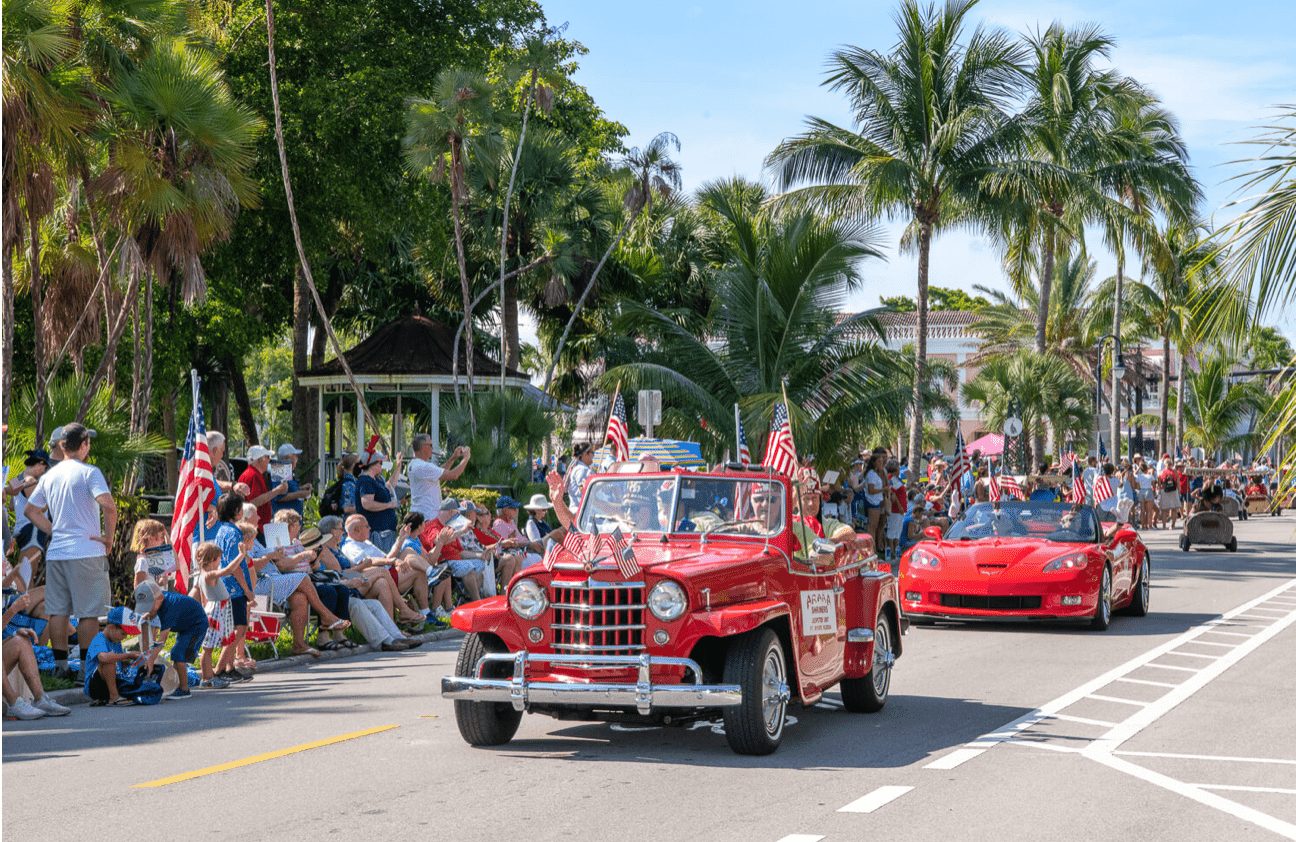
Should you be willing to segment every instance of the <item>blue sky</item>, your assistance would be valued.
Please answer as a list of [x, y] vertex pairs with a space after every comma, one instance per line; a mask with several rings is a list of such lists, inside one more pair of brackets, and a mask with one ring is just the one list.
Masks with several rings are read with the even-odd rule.
[[[685, 185], [689, 190], [711, 179], [735, 174], [760, 178], [764, 156], [782, 138], [799, 130], [806, 114], [847, 121], [842, 99], [820, 87], [825, 59], [832, 49], [846, 43], [884, 50], [894, 43], [893, 2], [878, 0], [847, 2], [688, 2], [622, 3], [593, 0], [540, 0], [551, 24], [570, 23], [566, 34], [589, 48], [577, 76], [608, 115], [630, 128], [629, 145], [639, 145], [664, 129], [679, 136]], [[1295, 4], [1286, 0], [1233, 0], [1226, 2], [1139, 0], [1074, 2], [985, 0], [972, 12], [979, 21], [1020, 32], [1058, 20], [1067, 23], [1096, 22], [1118, 41], [1111, 64], [1152, 88], [1179, 117], [1197, 175], [1207, 190], [1203, 212], [1220, 223], [1234, 213], [1223, 206], [1233, 197], [1228, 162], [1251, 153], [1232, 143], [1246, 138], [1272, 114], [1271, 105], [1296, 101]], [[1003, 288], [999, 257], [991, 245], [972, 235], [951, 231], [933, 245], [931, 280], [934, 284], [970, 289], [973, 283]], [[916, 259], [896, 252], [899, 226], [884, 229], [888, 261], [867, 267], [865, 289], [850, 302], [851, 309], [876, 306], [881, 294], [913, 293], [916, 285]], [[1111, 257], [1091, 242], [1102, 278], [1115, 271]]]

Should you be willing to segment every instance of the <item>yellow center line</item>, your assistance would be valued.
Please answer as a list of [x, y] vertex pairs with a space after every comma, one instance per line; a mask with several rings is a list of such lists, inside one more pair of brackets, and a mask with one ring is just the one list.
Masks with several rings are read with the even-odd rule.
[[260, 754], [172, 776], [134, 785], [132, 788], [157, 788], [242, 767], [309, 750], [323, 747], [398, 728], [398, 724], [390, 724], [361, 730]]

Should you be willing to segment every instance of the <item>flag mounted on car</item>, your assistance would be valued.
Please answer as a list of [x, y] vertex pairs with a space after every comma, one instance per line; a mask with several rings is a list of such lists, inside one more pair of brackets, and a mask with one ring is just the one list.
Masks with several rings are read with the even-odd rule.
[[795, 479], [799, 463], [791, 430], [790, 419], [786, 404], [780, 403], [775, 406], [762, 465]]
[[624, 398], [618, 390], [614, 398], [609, 416], [605, 440], [610, 447], [613, 461], [629, 461], [630, 453], [627, 416]]

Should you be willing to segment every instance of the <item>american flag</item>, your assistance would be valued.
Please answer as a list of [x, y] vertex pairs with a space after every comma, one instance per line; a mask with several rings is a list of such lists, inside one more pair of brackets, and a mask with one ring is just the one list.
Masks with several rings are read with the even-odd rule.
[[1115, 496], [1110, 480], [1105, 474], [1099, 476], [1094, 480], [1093, 491], [1093, 497], [1096, 504], [1105, 501]]
[[186, 438], [176, 494], [170, 539], [176, 562], [177, 589], [185, 593], [192, 564], [193, 536], [199, 521], [203, 518], [207, 505], [215, 496], [213, 469], [208, 444], [203, 410], [200, 397], [196, 397]]
[[989, 501], [993, 503], [997, 503], [1001, 501], [1002, 497], [1000, 481], [991, 468], [990, 474], [988, 480], [988, 491]]
[[1084, 504], [1086, 500], [1085, 485], [1082, 472], [1079, 463], [1073, 459], [1071, 469], [1071, 477], [1072, 481], [1071, 490], [1071, 503], [1079, 505]]
[[965, 442], [960, 427], [956, 433], [955, 449], [953, 457], [949, 465], [948, 480], [953, 483], [957, 482], [963, 474], [970, 469], [969, 457], [965, 450]]
[[639, 575], [642, 571], [632, 548], [618, 527], [610, 533], [604, 533], [599, 536], [601, 550], [612, 556], [622, 576], [628, 580]]
[[613, 403], [609, 417], [605, 441], [611, 445], [611, 453], [614, 461], [626, 461], [630, 459], [630, 454], [627, 417], [624, 397], [618, 392]]
[[546, 570], [552, 571], [558, 563], [580, 565], [584, 564], [591, 536], [569, 529], [560, 543], [553, 546], [544, 556], [542, 563]]
[[791, 478], [795, 478], [799, 462], [794, 445], [787, 407], [781, 403], [776, 405], [766, 446], [762, 465], [782, 473]]
[[1025, 499], [1019, 483], [1013, 476], [1005, 475], [999, 479], [999, 485], [1004, 495], [1021, 500]]
[[1075, 456], [1074, 451], [1069, 450], [1062, 455], [1059, 465], [1059, 471], [1069, 471], [1075, 462]]
[[740, 416], [736, 412], [735, 417], [737, 432], [737, 453], [738, 461], [744, 466], [750, 466], [752, 461], [751, 452], [747, 440], [743, 423]]

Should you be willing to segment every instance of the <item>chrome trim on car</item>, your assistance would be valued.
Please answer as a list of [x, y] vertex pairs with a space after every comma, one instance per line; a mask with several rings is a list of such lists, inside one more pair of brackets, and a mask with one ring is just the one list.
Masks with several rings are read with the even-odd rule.
[[594, 645], [579, 643], [554, 643], [553, 648], [567, 651], [590, 652], [611, 652], [631, 650], [640, 650], [646, 648], [643, 644], [612, 645]]
[[577, 631], [606, 631], [639, 630], [645, 629], [647, 625], [641, 624], [604, 625], [570, 624], [553, 623], [550, 628]]
[[[601, 611], [607, 606], [592, 606], [569, 603], [550, 603], [550, 607], [561, 609], [584, 612]], [[646, 608], [646, 604], [628, 604], [615, 606], [616, 608], [626, 610], [641, 610]]]
[[[442, 695], [446, 698], [466, 701], [508, 703], [516, 710], [523, 711], [534, 705], [604, 705], [633, 708], [644, 717], [661, 708], [711, 708], [741, 705], [742, 691], [738, 684], [703, 685], [701, 667], [691, 658], [657, 657], [644, 654], [633, 656], [585, 656], [520, 652], [514, 653], [489, 653], [480, 658], [471, 676], [445, 676], [442, 680]], [[529, 681], [525, 676], [530, 663], [545, 663], [569, 666], [608, 668], [636, 668], [636, 683], [581, 683]], [[662, 666], [680, 666], [692, 675], [692, 684], [652, 684], [651, 669]], [[488, 663], [512, 664], [512, 677], [507, 679], [486, 679], [481, 676]]]
[[874, 638], [874, 631], [870, 628], [853, 628], [848, 630], [847, 635], [847, 643], [861, 643], [865, 644], [873, 642]]

